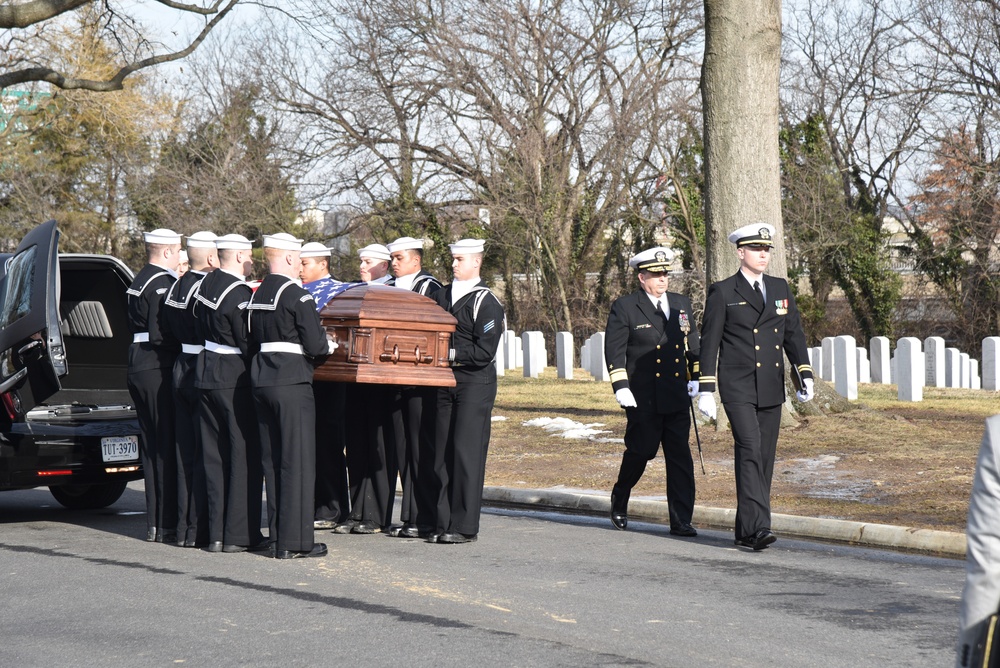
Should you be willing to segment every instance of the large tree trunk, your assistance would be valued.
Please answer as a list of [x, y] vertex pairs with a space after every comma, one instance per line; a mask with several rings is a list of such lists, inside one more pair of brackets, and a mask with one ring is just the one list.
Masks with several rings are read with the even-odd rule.
[[767, 273], [783, 277], [787, 274], [781, 221], [778, 131], [778, 99], [781, 28], [781, 0], [705, 0], [706, 45], [702, 74], [706, 192], [706, 271], [709, 284], [736, 272], [738, 264], [733, 245], [726, 240], [731, 230], [755, 222], [765, 222], [775, 226], [777, 245]]

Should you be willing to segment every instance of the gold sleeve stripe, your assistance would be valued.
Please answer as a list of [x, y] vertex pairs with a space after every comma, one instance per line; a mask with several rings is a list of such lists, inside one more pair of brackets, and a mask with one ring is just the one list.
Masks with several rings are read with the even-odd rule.
[[695, 372], [699, 372], [700, 370], [700, 363], [699, 361], [695, 361], [692, 366], [692, 370]]
[[705, 383], [712, 382], [716, 382], [716, 377], [714, 376], [709, 376], [701, 375], [699, 381]]
[[813, 372], [813, 370], [810, 364], [802, 364], [797, 367], [800, 373], [806, 371]]
[[609, 378], [612, 383], [617, 382], [628, 379], [627, 372], [625, 369], [620, 368], [609, 371]]

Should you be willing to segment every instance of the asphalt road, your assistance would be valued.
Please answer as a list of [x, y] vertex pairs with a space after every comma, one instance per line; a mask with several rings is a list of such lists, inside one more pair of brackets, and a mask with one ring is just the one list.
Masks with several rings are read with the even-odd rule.
[[215, 554], [145, 542], [142, 487], [136, 483], [116, 505], [104, 511], [63, 511], [44, 490], [0, 493], [0, 666], [390, 666], [810, 666], [950, 666], [965, 565], [959, 561], [783, 539], [761, 554], [735, 549], [730, 533], [705, 531], [696, 540], [671, 538], [664, 526], [636, 523], [626, 532], [615, 531], [606, 519], [494, 509], [484, 513], [480, 541], [465, 545], [435, 545], [413, 540], [316, 532], [331, 549], [327, 558], [279, 561], [252, 554]]

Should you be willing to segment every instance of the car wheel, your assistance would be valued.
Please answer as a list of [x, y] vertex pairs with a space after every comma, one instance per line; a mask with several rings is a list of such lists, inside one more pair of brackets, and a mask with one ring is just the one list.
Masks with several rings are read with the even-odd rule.
[[48, 487], [51, 493], [58, 503], [69, 509], [95, 509], [104, 508], [116, 502], [123, 494], [128, 484], [124, 480], [110, 483], [87, 485], [65, 485]]

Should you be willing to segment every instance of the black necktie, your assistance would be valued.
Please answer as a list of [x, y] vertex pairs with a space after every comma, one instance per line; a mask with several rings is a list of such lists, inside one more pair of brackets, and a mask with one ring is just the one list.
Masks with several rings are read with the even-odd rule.
[[658, 313], [662, 316], [665, 323], [668, 319], [668, 314], [664, 311], [662, 306], [662, 302], [658, 300], [656, 303], [656, 309]]
[[754, 281], [754, 288], [757, 300], [757, 305], [763, 310], [764, 300], [759, 281]]

